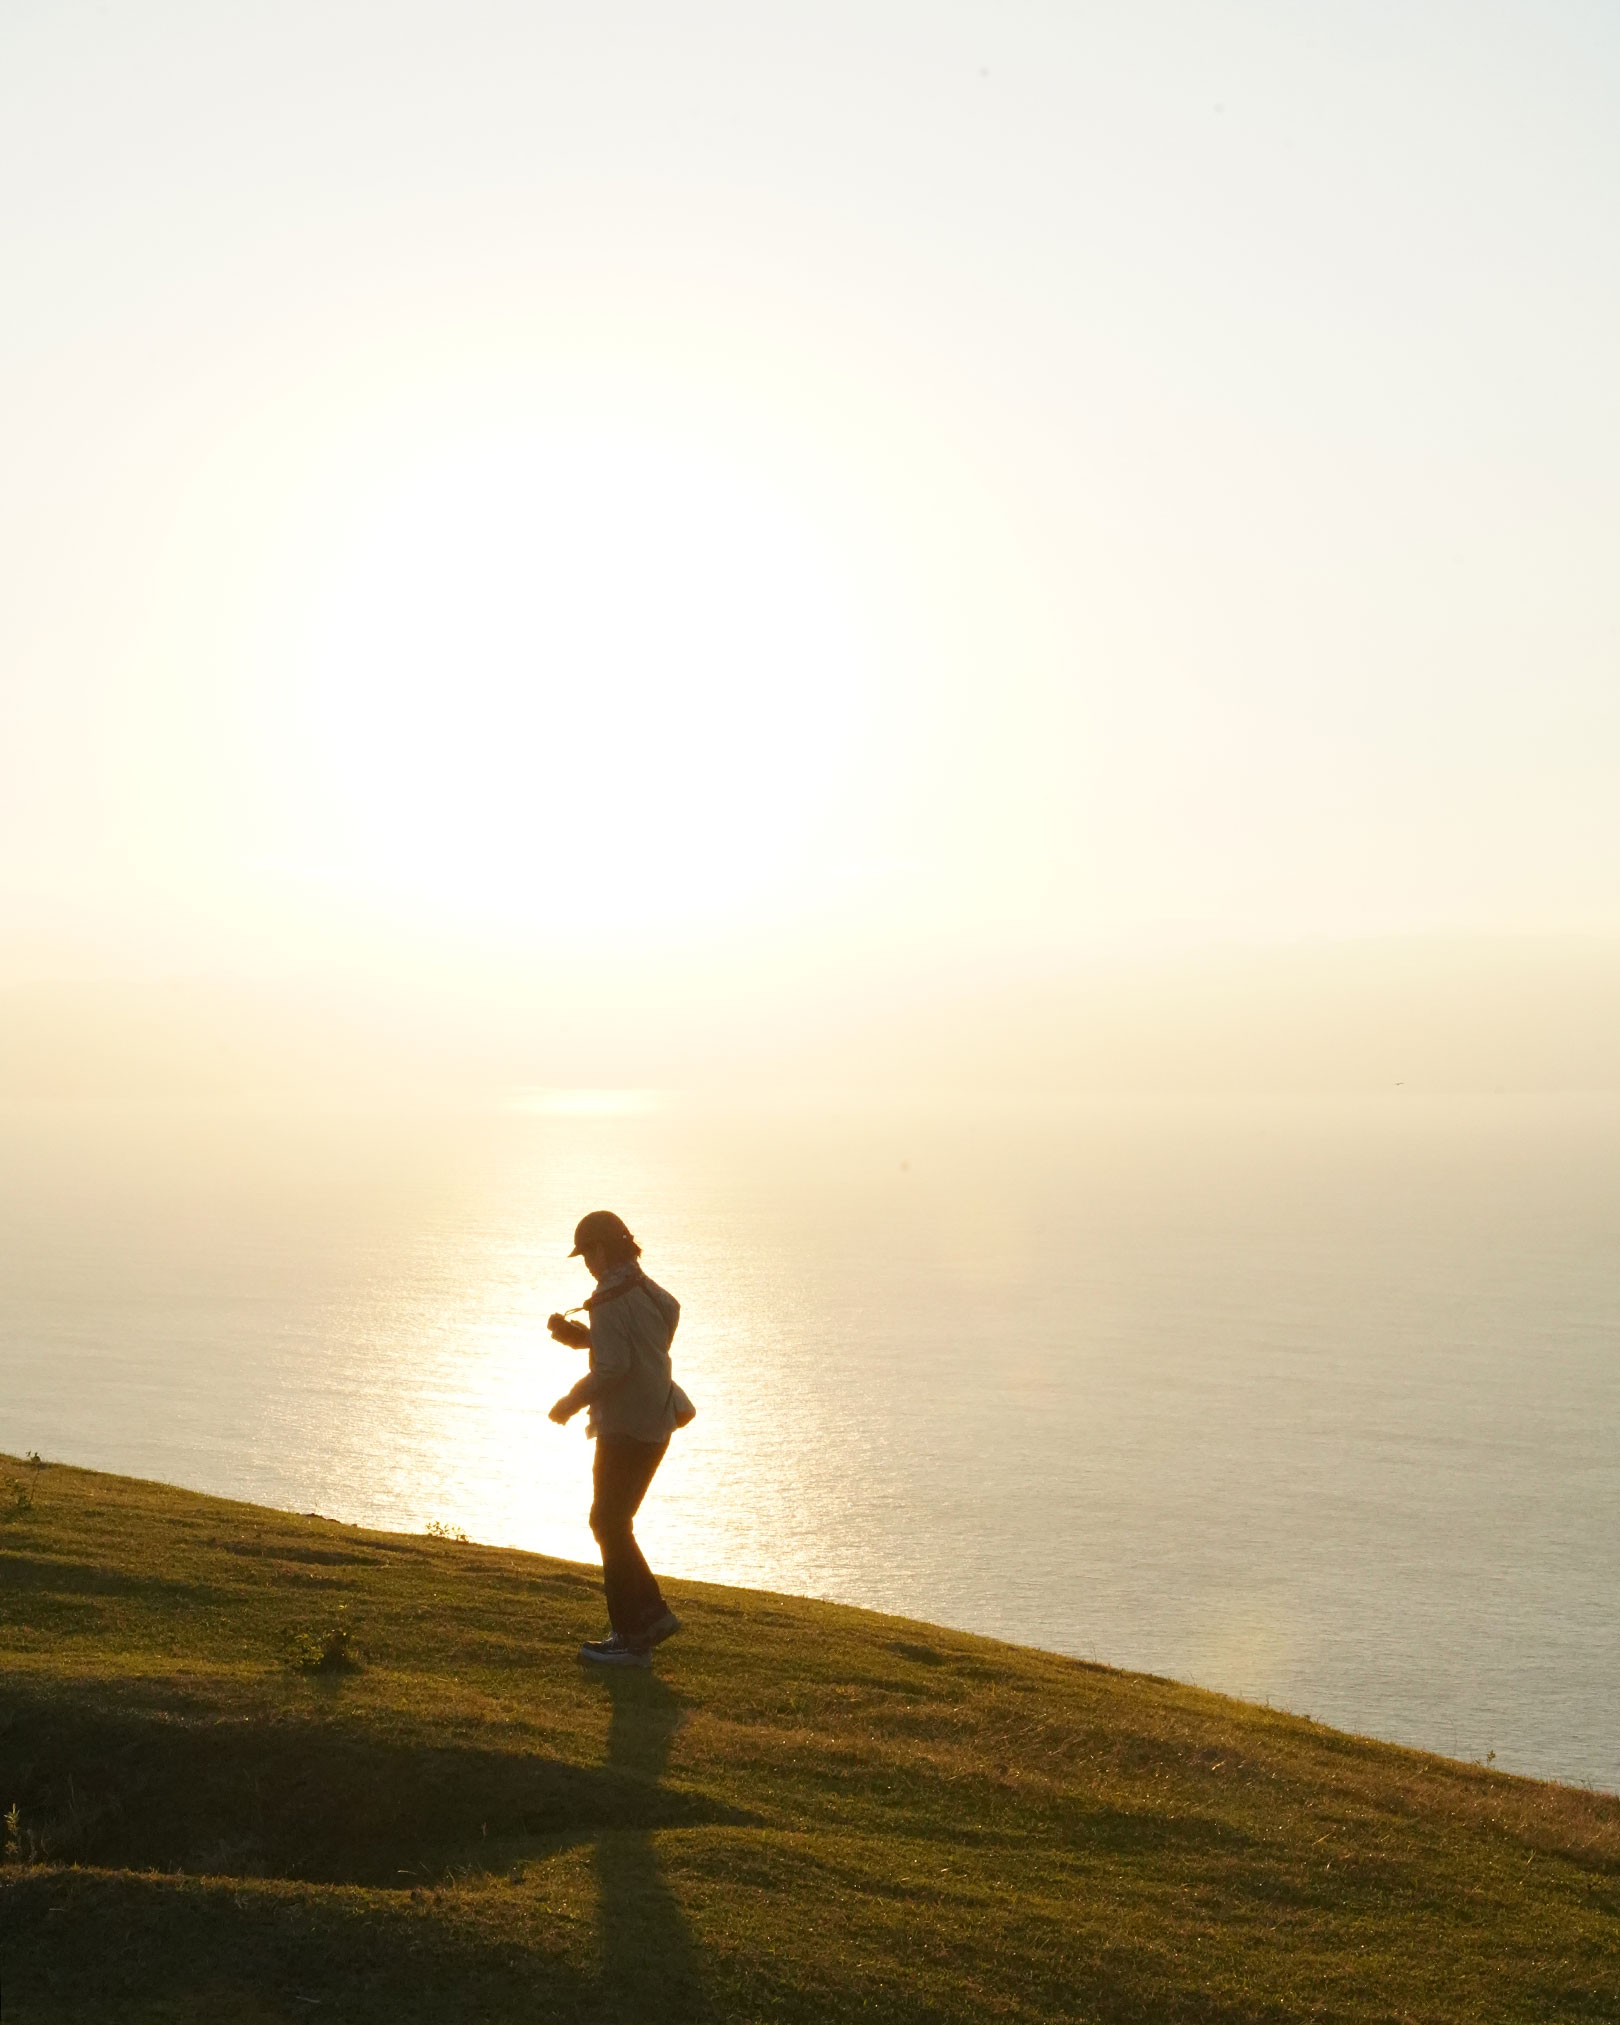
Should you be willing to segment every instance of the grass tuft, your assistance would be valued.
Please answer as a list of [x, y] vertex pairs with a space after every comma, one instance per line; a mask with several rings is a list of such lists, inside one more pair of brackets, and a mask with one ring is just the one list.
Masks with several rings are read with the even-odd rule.
[[362, 1669], [362, 1661], [355, 1644], [354, 1628], [348, 1617], [348, 1604], [337, 1604], [329, 1621], [316, 1631], [294, 1629], [287, 1634], [287, 1646], [290, 1663], [300, 1672], [326, 1675], [356, 1673]]

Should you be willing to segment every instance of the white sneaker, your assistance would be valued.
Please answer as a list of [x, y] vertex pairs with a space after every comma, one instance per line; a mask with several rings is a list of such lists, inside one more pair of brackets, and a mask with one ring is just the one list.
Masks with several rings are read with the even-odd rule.
[[637, 1667], [645, 1669], [651, 1667], [650, 1652], [646, 1647], [630, 1644], [617, 1633], [612, 1633], [607, 1639], [583, 1643], [577, 1657], [582, 1661], [600, 1665]]

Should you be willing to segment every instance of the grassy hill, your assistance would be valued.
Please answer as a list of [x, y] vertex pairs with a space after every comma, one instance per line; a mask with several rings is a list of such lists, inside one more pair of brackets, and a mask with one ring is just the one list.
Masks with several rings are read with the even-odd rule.
[[6, 2025], [450, 2021], [1039, 2020], [1527, 2020], [1620, 2019], [1620, 1801], [1408, 1752], [1170, 1683], [845, 1608], [697, 1584], [668, 1585], [687, 1627], [648, 1675], [587, 1675], [572, 1654], [603, 1620], [590, 1572], [543, 1557], [441, 1539], [381, 1534], [86, 1471], [0, 1462], [0, 1811], [10, 1808], [0, 1886], [0, 1969]]

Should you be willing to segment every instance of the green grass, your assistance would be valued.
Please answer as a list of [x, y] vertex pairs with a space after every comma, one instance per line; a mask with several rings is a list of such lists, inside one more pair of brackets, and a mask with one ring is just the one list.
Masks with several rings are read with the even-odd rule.
[[385, 1535], [81, 1470], [0, 1460], [0, 1813], [13, 1809], [0, 1879], [0, 1969], [6, 2025], [126, 2025], [598, 2020], [1453, 2021], [1620, 2019], [1620, 1800], [1407, 1752], [1185, 1687], [840, 1607], [697, 1584], [668, 1585], [687, 1627], [649, 1675], [586, 1675], [572, 1655], [603, 1617], [589, 1570], [440, 1537]]

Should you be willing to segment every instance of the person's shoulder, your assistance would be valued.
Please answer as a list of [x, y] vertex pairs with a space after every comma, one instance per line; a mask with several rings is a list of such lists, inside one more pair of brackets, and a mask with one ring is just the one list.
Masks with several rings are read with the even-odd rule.
[[647, 1295], [658, 1309], [672, 1320], [680, 1314], [680, 1304], [676, 1297], [644, 1273], [638, 1284], [638, 1290]]

